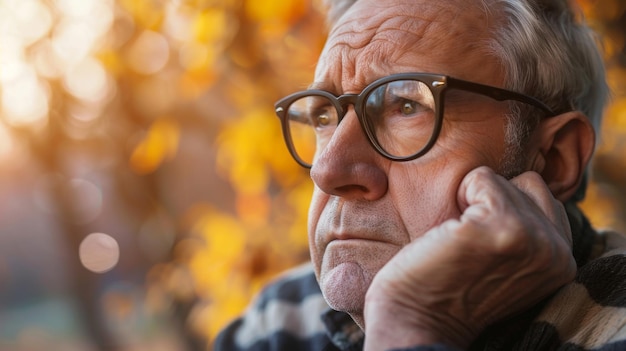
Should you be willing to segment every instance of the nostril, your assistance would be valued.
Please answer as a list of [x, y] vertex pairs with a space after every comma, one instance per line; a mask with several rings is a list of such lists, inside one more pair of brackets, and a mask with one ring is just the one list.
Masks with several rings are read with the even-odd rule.
[[361, 193], [365, 195], [371, 191], [366, 187], [362, 185], [346, 185], [336, 188], [336, 192], [339, 194], [344, 193], [348, 193], [357, 192]]
[[[387, 177], [383, 167], [380, 167], [375, 160], [370, 160], [366, 158], [349, 162], [343, 162], [346, 158], [336, 157], [329, 157], [322, 160], [314, 165], [310, 173], [312, 179], [320, 190], [327, 194], [338, 196], [348, 199], [371, 200], [375, 200], [383, 196], [387, 191], [388, 186]], [[381, 157], [377, 155], [373, 157]]]

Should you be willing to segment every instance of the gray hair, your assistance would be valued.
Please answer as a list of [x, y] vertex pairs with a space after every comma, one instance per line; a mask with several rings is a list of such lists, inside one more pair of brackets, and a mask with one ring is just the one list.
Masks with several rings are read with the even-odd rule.
[[[506, 88], [528, 94], [541, 100], [557, 112], [576, 110], [583, 112], [589, 119], [597, 133], [600, 129], [603, 113], [609, 94], [602, 57], [598, 49], [595, 35], [584, 22], [581, 14], [576, 12], [565, 0], [486, 0], [485, 5], [500, 9], [505, 15], [504, 23], [499, 25], [490, 43], [491, 52], [504, 65]], [[515, 104], [511, 116], [507, 133], [510, 153], [519, 157], [508, 157], [508, 159], [523, 159], [521, 150], [534, 126], [538, 121], [531, 111]], [[587, 174], [583, 182], [572, 200], [578, 201], [584, 198]]]
[[[600, 129], [603, 111], [609, 95], [609, 91], [606, 81], [603, 60], [597, 46], [597, 41], [592, 31], [585, 23], [582, 15], [574, 10], [567, 0], [483, 0], [482, 4], [487, 14], [494, 12], [504, 14], [504, 18], [497, 22], [491, 39], [487, 44], [488, 53], [499, 59], [505, 73], [505, 88], [533, 96], [544, 102], [555, 111], [560, 113], [573, 110], [581, 111], [589, 118], [597, 133]], [[505, 175], [512, 176], [518, 171], [524, 162], [522, 150], [530, 134], [540, 120], [535, 111], [512, 102], [507, 129], [507, 153], [502, 161], [511, 163], [503, 166]], [[328, 7], [328, 24], [332, 26], [356, 0], [323, 0]], [[585, 180], [573, 200], [583, 199], [586, 184]]]
[[569, 6], [567, 0], [490, 0], [491, 6], [499, 7], [506, 15], [505, 23], [497, 29], [490, 45], [493, 53], [504, 66], [506, 74], [505, 80], [508, 89], [526, 93], [540, 99], [557, 112], [576, 110], [582, 111], [590, 120], [596, 129], [599, 130], [606, 101], [608, 97], [608, 89], [605, 78], [605, 71], [602, 57], [597, 47], [595, 35], [583, 21], [582, 16]]

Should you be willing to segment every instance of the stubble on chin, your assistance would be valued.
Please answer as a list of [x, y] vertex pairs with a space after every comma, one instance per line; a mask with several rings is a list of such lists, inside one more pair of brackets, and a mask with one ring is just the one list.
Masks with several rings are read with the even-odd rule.
[[366, 275], [361, 266], [355, 262], [346, 262], [333, 267], [328, 270], [324, 269], [321, 274], [321, 279], [320, 283], [323, 295], [331, 308], [352, 314], [360, 314], [363, 310], [365, 293], [371, 282], [371, 279], [366, 278]]
[[312, 202], [311, 218], [317, 218], [317, 220], [309, 223], [311, 257], [316, 267], [316, 273], [323, 295], [331, 308], [348, 313], [359, 323], [363, 312], [366, 293], [375, 275], [408, 241], [407, 232], [400, 219], [390, 206], [363, 202], [347, 202], [334, 198], [325, 198], [323, 204]]
[[319, 281], [324, 297], [332, 309], [349, 313], [358, 324], [362, 317], [366, 293], [374, 277], [382, 267], [396, 254], [400, 247], [396, 245], [366, 240], [349, 240], [345, 241], [337, 240], [327, 246], [322, 259], [319, 277]]

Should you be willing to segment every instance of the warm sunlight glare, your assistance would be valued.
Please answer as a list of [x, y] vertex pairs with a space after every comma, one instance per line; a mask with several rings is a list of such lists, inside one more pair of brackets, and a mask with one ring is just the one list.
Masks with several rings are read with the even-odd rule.
[[[20, 127], [32, 125], [43, 125], [47, 122], [49, 105], [49, 93], [47, 84], [40, 80], [37, 76], [34, 70], [29, 66], [17, 64], [10, 66], [14, 70], [0, 76], [1, 97], [0, 101], [3, 108], [3, 113], [6, 123], [15, 127]], [[5, 80], [3, 76], [9, 78]]]

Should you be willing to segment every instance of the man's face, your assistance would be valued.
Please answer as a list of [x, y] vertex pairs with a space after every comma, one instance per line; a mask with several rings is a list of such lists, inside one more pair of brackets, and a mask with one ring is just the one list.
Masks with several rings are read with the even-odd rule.
[[[461, 215], [457, 203], [457, 189], [463, 177], [474, 168], [483, 165], [499, 170], [505, 150], [504, 138], [506, 105], [470, 94], [455, 93], [457, 97], [446, 102], [443, 128], [435, 146], [424, 156], [410, 162], [392, 162], [379, 155], [368, 142], [351, 107], [331, 139], [319, 153], [310, 173], [315, 185], [309, 216], [309, 238], [312, 258], [323, 293], [333, 308], [350, 313], [358, 323], [361, 319], [365, 294], [375, 274], [403, 247], [443, 221]], [[315, 73], [315, 86], [338, 94], [357, 93], [374, 80], [394, 73], [421, 72], [437, 73], [494, 86], [503, 86], [501, 67], [487, 52], [485, 41], [490, 38], [487, 20], [481, 6], [471, 1], [443, 1], [359, 0], [332, 30]]]

